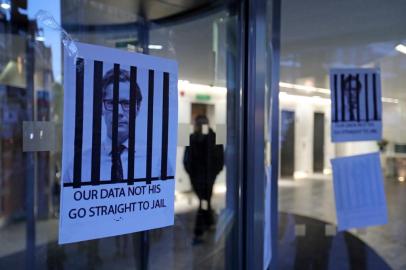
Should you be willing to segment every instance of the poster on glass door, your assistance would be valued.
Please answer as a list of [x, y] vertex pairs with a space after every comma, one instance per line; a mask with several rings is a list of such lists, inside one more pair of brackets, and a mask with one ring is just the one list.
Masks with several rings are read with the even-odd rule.
[[77, 43], [78, 56], [72, 57], [65, 51], [64, 104], [64, 115], [59, 240], [60, 244], [75, 242], [136, 232], [173, 225], [174, 221], [174, 182], [176, 159], [178, 97], [177, 88], [177, 63], [171, 60], [120, 50], [79, 43]]
[[332, 117], [331, 132], [332, 142], [364, 141], [371, 140], [380, 140], [382, 136], [382, 111], [381, 90], [380, 73], [379, 69], [363, 68], [355, 68], [353, 69], [331, 69], [330, 74], [331, 100], [331, 113]]

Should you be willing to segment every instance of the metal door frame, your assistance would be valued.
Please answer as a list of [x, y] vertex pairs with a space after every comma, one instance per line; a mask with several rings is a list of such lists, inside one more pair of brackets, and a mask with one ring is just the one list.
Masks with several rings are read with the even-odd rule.
[[[242, 168], [241, 191], [241, 215], [240, 226], [242, 241], [242, 263], [240, 269], [263, 269], [264, 247], [264, 241], [271, 241], [272, 257], [269, 269], [277, 269], [278, 252], [277, 248], [278, 228], [278, 187], [279, 165], [279, 103], [280, 51], [281, 15], [281, 0], [242, 0], [240, 5], [241, 35], [241, 91], [243, 111], [241, 117], [241, 159], [240, 163]], [[265, 120], [270, 121], [271, 163], [271, 180], [271, 205], [270, 209], [271, 239], [264, 239], [264, 205], [265, 195], [264, 191], [265, 183], [265, 145], [264, 141], [265, 131]], [[265, 107], [265, 99], [269, 99], [270, 108], [268, 113]]]

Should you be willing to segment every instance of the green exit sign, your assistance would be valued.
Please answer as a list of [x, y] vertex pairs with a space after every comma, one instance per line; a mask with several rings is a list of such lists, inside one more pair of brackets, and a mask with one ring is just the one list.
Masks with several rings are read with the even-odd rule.
[[197, 99], [195, 100], [204, 101], [209, 101], [211, 98], [211, 96], [206, 94], [196, 94], [195, 98]]

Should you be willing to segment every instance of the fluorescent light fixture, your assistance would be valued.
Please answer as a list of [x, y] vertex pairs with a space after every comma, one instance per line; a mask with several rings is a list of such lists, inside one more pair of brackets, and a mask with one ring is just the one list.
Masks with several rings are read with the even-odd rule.
[[402, 44], [400, 44], [396, 46], [395, 49], [399, 52], [404, 53], [402, 54], [406, 54], [406, 46]]
[[[280, 82], [279, 85], [282, 88], [297, 90], [301, 90], [307, 92], [307, 93], [312, 92], [316, 92], [325, 94], [330, 95], [330, 90], [325, 88], [321, 88], [310, 86], [295, 84], [288, 83], [284, 82]], [[392, 98], [382, 97], [382, 102], [389, 103], [391, 103], [398, 104], [400, 100]], [[406, 54], [406, 46], [402, 45], [404, 48]], [[315, 98], [319, 96], [313, 96]], [[284, 92], [279, 92], [282, 93], [286, 93]]]
[[285, 92], [279, 92], [279, 97], [282, 102], [289, 102], [304, 103], [322, 105], [330, 105], [332, 101], [328, 98], [324, 98], [319, 96], [315, 96], [309, 97], [311, 96], [301, 95], [289, 94]]
[[189, 84], [190, 82], [191, 81], [185, 80], [183, 80], [179, 79], [178, 82], [178, 84]]
[[214, 99], [219, 98], [217, 99], [222, 99], [226, 98], [227, 90], [225, 87], [214, 86], [199, 84], [192, 83], [186, 80], [178, 80], [178, 89], [184, 91], [185, 95], [185, 96], [194, 97], [199, 94], [207, 95], [211, 95]]
[[290, 89], [306, 91], [307, 92], [316, 92], [326, 94], [330, 94], [330, 90], [329, 89], [321, 88], [310, 86], [304, 85], [294, 84], [283, 82], [279, 82], [279, 86], [282, 88], [286, 88]]
[[147, 48], [154, 50], [162, 50], [163, 48], [163, 46], [161, 45], [156, 45], [152, 44], [147, 46], [149, 47]]
[[40, 42], [44, 42], [45, 41], [45, 37], [41, 36], [36, 36], [36, 38], [35, 39]]
[[382, 97], [382, 102], [388, 103], [392, 103], [397, 104], [399, 103], [399, 100], [397, 99], [392, 98]]
[[11, 5], [8, 3], [1, 3], [0, 7], [1, 5], [1, 9], [2, 8], [7, 10], [11, 8]]
[[[227, 91], [226, 87], [221, 87], [199, 84], [195, 84], [190, 82], [186, 80], [178, 80], [178, 88], [182, 90], [187, 94], [193, 95], [200, 94], [218, 95], [222, 97], [226, 95]], [[312, 96], [291, 94], [283, 91], [279, 92], [279, 98], [285, 101], [291, 101], [311, 103], [324, 104], [331, 104], [331, 101], [329, 97], [324, 97], [316, 95]], [[326, 94], [330, 94], [330, 90], [327, 89], [308, 86], [279, 82], [280, 87], [292, 89], [298, 89], [303, 90], [303, 88], [310, 88], [314, 91]], [[400, 100], [393, 98], [382, 97], [382, 102], [389, 103], [398, 104]]]

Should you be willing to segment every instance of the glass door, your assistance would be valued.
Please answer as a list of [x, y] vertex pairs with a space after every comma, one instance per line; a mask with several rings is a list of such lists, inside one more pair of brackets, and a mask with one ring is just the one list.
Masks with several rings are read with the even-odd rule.
[[[242, 104], [240, 98], [240, 10], [239, 1], [229, 5], [216, 1], [207, 1], [199, 6], [196, 2], [186, 6], [146, 1], [55, 1], [50, 4], [45, 1], [7, 1], [1, 5], [1, 43], [4, 47], [0, 56], [0, 100], [1, 104], [0, 185], [0, 269], [233, 269], [239, 269], [242, 249], [240, 224], [242, 203], [240, 199], [241, 177], [239, 170], [241, 163], [240, 141], [243, 128], [241, 116]], [[60, 37], [64, 41], [63, 45], [76, 41], [175, 59], [179, 66], [178, 99], [179, 105], [177, 158], [176, 162], [175, 223], [172, 227], [64, 245], [57, 245], [60, 189], [64, 88]], [[53, 144], [24, 149], [24, 120], [29, 123], [41, 121], [45, 135]], [[49, 20], [35, 14], [40, 10], [45, 10]]]

